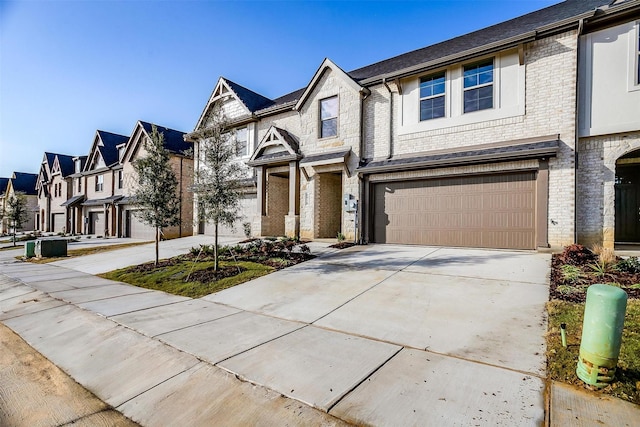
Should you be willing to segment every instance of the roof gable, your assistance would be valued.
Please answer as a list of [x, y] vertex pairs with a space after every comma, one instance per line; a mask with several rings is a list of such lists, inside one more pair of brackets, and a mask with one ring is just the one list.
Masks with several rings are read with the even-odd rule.
[[216, 103], [232, 98], [236, 100], [240, 105], [245, 115], [250, 115], [259, 110], [274, 105], [274, 101], [246, 88], [223, 77], [220, 77], [196, 125], [195, 130], [200, 129], [206, 122], [206, 118]]
[[[125, 150], [122, 160], [124, 162], [131, 162], [139, 150], [139, 148], [143, 142], [143, 137], [150, 138], [154, 124], [143, 121], [138, 121], [135, 126]], [[186, 133], [162, 126], [155, 125], [158, 132], [163, 134], [164, 138], [164, 148], [170, 153], [180, 155], [184, 155], [185, 151], [190, 148], [184, 140]]]
[[36, 184], [38, 178], [37, 174], [17, 172], [14, 172], [12, 176], [10, 184], [14, 192], [21, 192], [27, 195], [37, 195]]
[[4, 178], [0, 177], [0, 198], [2, 195], [3, 197], [6, 192], [10, 179], [11, 178]]
[[247, 163], [252, 166], [256, 165], [273, 163], [299, 159], [303, 156], [299, 152], [299, 145], [296, 139], [287, 131], [281, 128], [271, 126], [256, 148], [250, 159]]
[[359, 92], [366, 89], [361, 86], [331, 60], [326, 57], [312, 78], [310, 82], [300, 96], [295, 106], [295, 110], [300, 110], [319, 82], [326, 71], [330, 70], [335, 73], [339, 78], [345, 82], [348, 87], [357, 92]]
[[128, 137], [121, 135], [99, 130], [97, 130], [93, 143], [85, 164], [84, 171], [88, 171], [104, 167], [111, 167], [118, 163], [118, 152], [117, 145], [128, 142]]

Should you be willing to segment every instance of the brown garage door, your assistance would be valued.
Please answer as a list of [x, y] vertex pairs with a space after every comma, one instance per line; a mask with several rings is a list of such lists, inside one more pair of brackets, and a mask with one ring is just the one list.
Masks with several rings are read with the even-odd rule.
[[535, 249], [535, 177], [534, 172], [432, 179], [426, 180], [380, 183], [374, 185], [374, 208], [373, 241], [380, 243], [393, 243], [492, 248]]

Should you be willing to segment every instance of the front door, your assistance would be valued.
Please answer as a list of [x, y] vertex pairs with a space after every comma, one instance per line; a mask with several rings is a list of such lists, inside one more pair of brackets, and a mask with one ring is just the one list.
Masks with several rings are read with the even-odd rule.
[[630, 165], [628, 166], [618, 166], [616, 169], [615, 194], [615, 239], [616, 243], [640, 243], [640, 165]]

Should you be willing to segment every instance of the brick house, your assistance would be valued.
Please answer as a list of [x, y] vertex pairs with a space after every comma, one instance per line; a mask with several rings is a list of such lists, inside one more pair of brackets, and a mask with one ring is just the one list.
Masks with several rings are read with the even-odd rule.
[[[611, 167], [633, 164], [638, 141], [636, 79], [627, 94], [625, 114], [618, 115], [610, 104], [620, 96], [594, 86], [605, 81], [597, 67], [588, 75], [584, 58], [597, 30], [627, 16], [621, 26], [632, 55], [624, 58], [625, 70], [630, 60], [637, 67], [638, 1], [571, 0], [468, 34], [348, 72], [326, 58], [305, 88], [271, 100], [224, 78], [219, 79], [194, 131], [205, 129], [214, 104], [220, 105], [236, 132], [246, 140], [246, 148], [237, 158], [250, 167], [241, 218], [231, 233], [240, 234], [242, 222], [250, 222], [253, 235], [298, 235], [304, 238], [331, 238], [338, 234], [365, 242], [523, 249], [558, 247], [580, 240], [614, 242], [606, 237], [612, 222], [614, 180]], [[592, 102], [590, 118], [607, 124], [610, 114], [621, 122], [612, 129], [597, 129], [578, 120], [578, 104], [587, 109], [578, 96], [578, 76], [582, 79], [580, 88], [593, 88], [592, 98], [609, 102], [609, 108]], [[608, 178], [589, 174], [590, 158], [597, 159], [599, 147], [616, 145], [599, 169], [610, 172]], [[587, 211], [602, 205], [600, 219]], [[196, 154], [200, 142], [191, 136]], [[598, 200], [591, 192], [601, 191], [605, 190]], [[201, 225], [197, 232], [211, 232]], [[612, 145], [611, 138], [625, 139]], [[584, 156], [578, 157], [579, 148], [584, 148]], [[197, 219], [197, 199], [193, 208]]]
[[74, 162], [72, 156], [45, 152], [43, 158], [38, 175], [38, 180], [36, 187], [38, 198], [38, 210], [36, 217], [35, 225], [37, 230], [45, 232], [69, 232], [71, 228], [70, 216], [68, 214], [68, 208], [62, 204], [71, 196], [72, 190], [72, 178]]
[[[37, 174], [18, 172], [14, 172], [7, 182], [2, 201], [5, 211], [8, 207], [6, 202], [17, 193], [21, 193], [25, 196], [26, 202], [26, 212], [27, 210], [26, 220], [18, 230], [31, 231], [35, 229], [35, 220], [38, 209], [38, 204], [36, 188], [36, 184], [38, 176]], [[4, 217], [2, 221], [2, 233], [8, 233], [12, 232], [12, 225], [7, 217]]]
[[[155, 239], [155, 229], [143, 223], [135, 214], [137, 208], [132, 197], [135, 191], [137, 179], [133, 164], [137, 158], [145, 157], [144, 141], [149, 139], [152, 132], [152, 124], [144, 121], [138, 121], [135, 126], [127, 144], [123, 147], [118, 172], [119, 181], [117, 186], [119, 193], [123, 198], [116, 202], [118, 221], [118, 236], [151, 239]], [[164, 134], [165, 148], [169, 153], [171, 167], [178, 181], [178, 190], [180, 201], [180, 225], [163, 229], [162, 233], [164, 238], [172, 238], [188, 236], [193, 234], [193, 201], [192, 194], [189, 190], [193, 182], [193, 158], [184, 152], [189, 148], [184, 142], [185, 133], [165, 127], [157, 126], [158, 132]]]
[[640, 244], [640, 7], [637, 1], [614, 2], [610, 7], [603, 7], [592, 17], [586, 21], [580, 38], [579, 135], [577, 151], [578, 161], [577, 188], [577, 215], [578, 241], [587, 244], [600, 243], [612, 248], [616, 244]]

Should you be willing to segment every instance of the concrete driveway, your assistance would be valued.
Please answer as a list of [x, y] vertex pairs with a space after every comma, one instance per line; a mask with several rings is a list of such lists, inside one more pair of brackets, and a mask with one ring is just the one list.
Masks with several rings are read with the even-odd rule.
[[[5, 266], [5, 276], [21, 279], [29, 288], [8, 284], [0, 293], [4, 323], [105, 401], [143, 425], [161, 425], [169, 420], [188, 419], [191, 425], [205, 425], [213, 419], [237, 423], [240, 415], [231, 408], [259, 410], [265, 399], [252, 403], [246, 400], [246, 382], [264, 387], [265, 392], [292, 398], [346, 422], [373, 425], [540, 425], [544, 419], [544, 305], [548, 297], [549, 255], [527, 252], [476, 250], [383, 245], [372, 245], [339, 251], [198, 300], [193, 300], [139, 289], [54, 266]], [[304, 419], [288, 418], [290, 424], [306, 424], [316, 416], [307, 412]], [[284, 401], [270, 414], [290, 413], [291, 404]], [[123, 363], [115, 372], [113, 348], [129, 348], [115, 357]], [[228, 406], [239, 395], [245, 396], [242, 405]], [[190, 396], [187, 408], [182, 400], [174, 396]], [[22, 295], [33, 304], [17, 304]], [[322, 419], [322, 423], [333, 423], [336, 418]], [[222, 396], [219, 390], [236, 390]], [[242, 381], [223, 375], [228, 372]]]

